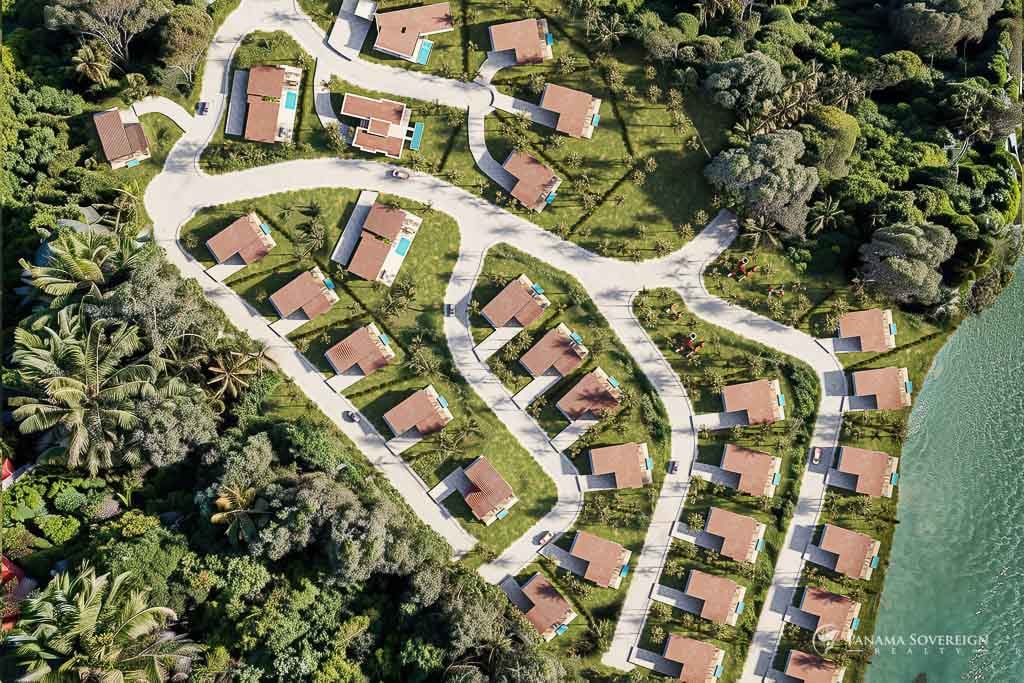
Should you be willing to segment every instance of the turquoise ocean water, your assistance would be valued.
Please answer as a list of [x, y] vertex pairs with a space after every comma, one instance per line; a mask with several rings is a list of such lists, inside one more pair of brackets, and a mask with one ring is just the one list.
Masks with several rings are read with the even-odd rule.
[[980, 317], [966, 321], [942, 349], [921, 391], [910, 421], [910, 431], [901, 462], [899, 521], [876, 634], [883, 642], [867, 674], [868, 683], [945, 683], [965, 680], [1024, 683], [1024, 342], [1024, 265], [994, 307]]

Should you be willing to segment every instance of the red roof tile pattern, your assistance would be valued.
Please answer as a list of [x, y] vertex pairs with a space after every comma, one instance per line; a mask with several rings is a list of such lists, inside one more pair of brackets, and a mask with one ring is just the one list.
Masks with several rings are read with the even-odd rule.
[[718, 623], [725, 624], [730, 622], [740, 599], [741, 586], [728, 578], [717, 576], [695, 569], [690, 569], [684, 593], [703, 601], [700, 616], [705, 619]]
[[532, 18], [492, 25], [488, 29], [493, 51], [514, 50], [517, 65], [543, 62], [546, 57], [550, 56], [550, 48], [547, 44], [546, 39], [547, 28], [546, 21]]
[[481, 310], [481, 314], [496, 328], [505, 327], [513, 320], [524, 328], [541, 316], [547, 305], [547, 300], [533, 290], [531, 281], [523, 274], [511, 281]]
[[773, 478], [780, 468], [781, 460], [768, 454], [732, 444], [727, 444], [721, 461], [721, 469], [739, 475], [738, 490], [752, 496], [766, 496], [773, 487]]
[[650, 475], [645, 462], [648, 455], [647, 444], [634, 442], [591, 449], [590, 458], [592, 473], [596, 475], [614, 474], [617, 489], [640, 488], [650, 481]]
[[843, 446], [840, 451], [838, 470], [856, 477], [856, 492], [874, 497], [891, 496], [893, 486], [891, 479], [898, 466], [898, 459], [879, 451]]
[[895, 347], [895, 341], [890, 329], [892, 322], [891, 311], [877, 308], [851, 312], [841, 317], [839, 323], [839, 337], [844, 338], [859, 338], [861, 352], [885, 352]]
[[627, 551], [621, 544], [600, 537], [585, 531], [577, 531], [571, 547], [570, 554], [587, 562], [587, 568], [583, 577], [602, 587], [610, 587], [623, 567]]
[[553, 191], [559, 182], [557, 175], [547, 166], [532, 156], [520, 151], [513, 151], [502, 165], [517, 181], [510, 194], [526, 207], [538, 211], [544, 207], [548, 195]]
[[784, 674], [804, 683], [838, 683], [842, 680], [845, 670], [836, 663], [822, 658], [822, 657], [797, 650], [791, 650], [788, 656]]
[[536, 573], [523, 585], [522, 590], [532, 604], [531, 608], [525, 612], [525, 616], [539, 633], [543, 635], [565, 621], [573, 612], [569, 603], [542, 574]]
[[436, 392], [429, 386], [414, 393], [385, 413], [384, 419], [397, 437], [415, 427], [419, 433], [425, 435], [441, 430], [452, 418], [450, 412], [439, 404]]
[[325, 352], [325, 356], [337, 374], [343, 374], [353, 367], [358, 366], [362, 373], [367, 376], [391, 363], [395, 359], [395, 354], [388, 345], [383, 342], [379, 331], [373, 323], [358, 329], [331, 347]]
[[589, 414], [596, 418], [600, 418], [618, 409], [621, 399], [621, 391], [610, 383], [608, 377], [599, 367], [586, 375], [556, 403], [558, 408], [568, 419], [574, 421]]
[[463, 470], [465, 475], [470, 482], [473, 488], [464, 495], [465, 501], [476, 518], [482, 520], [504, 506], [514, 495], [512, 488], [485, 457], [479, 457]]
[[765, 526], [753, 518], [738, 514], [721, 508], [711, 507], [706, 521], [705, 530], [712, 535], [722, 538], [723, 542], [720, 552], [725, 557], [742, 562], [750, 561], [756, 542], [763, 532]]
[[453, 17], [448, 1], [388, 12], [375, 14], [378, 32], [374, 45], [375, 49], [399, 55], [410, 59], [415, 58], [416, 45], [421, 36], [452, 30], [454, 26]]
[[854, 372], [852, 377], [855, 396], [874, 396], [877, 410], [897, 410], [911, 406], [911, 397], [907, 390], [906, 384], [908, 377], [906, 368], [889, 367], [883, 368], [864, 370]]
[[572, 332], [563, 322], [556, 327], [550, 330], [521, 357], [520, 362], [533, 377], [541, 376], [553, 367], [563, 378], [581, 366], [589, 351], [585, 346], [571, 338]]
[[238, 254], [245, 264], [250, 264], [263, 258], [275, 246], [273, 240], [262, 230], [259, 218], [253, 212], [238, 218], [206, 242], [207, 247], [219, 264]]

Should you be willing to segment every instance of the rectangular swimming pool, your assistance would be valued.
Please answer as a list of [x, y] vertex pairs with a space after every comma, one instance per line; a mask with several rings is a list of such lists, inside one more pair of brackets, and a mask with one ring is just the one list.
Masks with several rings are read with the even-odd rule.
[[396, 247], [396, 251], [399, 255], [404, 257], [407, 253], [411, 245], [411, 241], [407, 238], [403, 237], [399, 239]]
[[419, 51], [417, 56], [416, 63], [423, 65], [427, 64], [433, 43], [432, 41], [426, 39], [422, 39]]
[[293, 91], [286, 91], [285, 96], [284, 105], [286, 109], [295, 110], [297, 106], [297, 92]]

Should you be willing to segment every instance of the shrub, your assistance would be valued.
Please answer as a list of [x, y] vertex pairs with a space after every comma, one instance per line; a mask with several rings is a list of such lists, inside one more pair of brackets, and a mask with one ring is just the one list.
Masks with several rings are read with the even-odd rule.
[[47, 539], [56, 545], [62, 545], [74, 537], [79, 532], [80, 524], [78, 520], [69, 516], [47, 514], [40, 517], [35, 520], [36, 525]]
[[694, 39], [699, 35], [700, 23], [698, 18], [692, 14], [685, 12], [680, 12], [673, 17], [673, 22], [682, 32], [684, 41], [690, 41]]
[[72, 487], [68, 486], [59, 491], [53, 498], [53, 504], [55, 509], [59, 512], [68, 514], [78, 512], [87, 504], [88, 498], [85, 494]]

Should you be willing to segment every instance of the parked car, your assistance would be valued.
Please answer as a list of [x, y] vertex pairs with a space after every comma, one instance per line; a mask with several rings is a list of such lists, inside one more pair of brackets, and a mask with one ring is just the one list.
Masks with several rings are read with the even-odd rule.
[[208, 102], [204, 101], [200, 101], [197, 105], [197, 114], [204, 117], [208, 112], [209, 106]]
[[453, 304], [447, 303], [444, 308], [446, 317], [450, 317], [455, 315], [455, 308]]
[[821, 461], [822, 457], [822, 449], [819, 447], [815, 447], [812, 452], [812, 464], [819, 465]]
[[406, 180], [410, 178], [410, 174], [408, 171], [401, 169], [395, 169], [391, 171], [391, 176], [397, 179]]
[[668, 463], [668, 474], [675, 474], [678, 470], [678, 461], [674, 460], [670, 460]]
[[548, 530], [539, 539], [537, 545], [542, 546], [551, 541], [554, 535], [552, 531]]
[[343, 412], [343, 417], [346, 421], [353, 422], [360, 422], [360, 415], [356, 412], [347, 410]]

